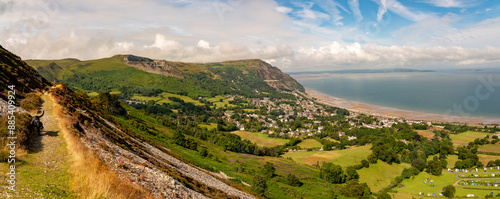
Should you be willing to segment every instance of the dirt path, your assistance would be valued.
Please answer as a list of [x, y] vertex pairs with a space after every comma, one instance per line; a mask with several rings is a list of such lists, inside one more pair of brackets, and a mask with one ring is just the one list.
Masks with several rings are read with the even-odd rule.
[[44, 125], [41, 135], [35, 135], [33, 146], [25, 156], [19, 159], [21, 163], [17, 168], [18, 178], [16, 194], [12, 196], [15, 198], [77, 198], [74, 194], [70, 193], [70, 180], [71, 176], [68, 172], [70, 164], [65, 142], [60, 132], [59, 120], [54, 113], [54, 103], [50, 96], [46, 94], [41, 96], [44, 102], [42, 108], [45, 112], [41, 120]]

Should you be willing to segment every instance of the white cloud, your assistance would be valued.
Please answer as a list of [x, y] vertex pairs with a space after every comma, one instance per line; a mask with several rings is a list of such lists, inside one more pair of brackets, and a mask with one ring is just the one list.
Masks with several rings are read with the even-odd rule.
[[401, 28], [398, 30], [393, 32], [394, 40], [399, 40], [398, 43], [400, 45], [405, 45], [424, 46], [428, 45], [429, 38], [433, 38], [445, 35], [453, 32], [458, 29], [453, 26], [461, 18], [458, 16], [453, 14], [449, 14], [441, 17], [434, 16], [430, 16], [426, 18], [411, 25]]
[[467, 7], [471, 6], [475, 4], [476, 0], [423, 0], [422, 2], [426, 3], [431, 4], [437, 7], [456, 8], [460, 8]]
[[200, 40], [197, 45], [198, 48], [208, 49], [212, 48], [210, 46], [210, 43], [206, 41], [202, 40]]
[[288, 7], [281, 6], [277, 6], [276, 8], [275, 6], [275, 10], [280, 13], [287, 14], [293, 11], [293, 9]]
[[384, 14], [389, 10], [409, 20], [414, 21], [419, 21], [426, 18], [432, 14], [430, 14], [421, 12], [421, 11], [411, 9], [405, 6], [396, 0], [371, 0], [379, 4], [379, 7], [377, 15], [377, 20], [380, 22], [382, 19]]
[[485, 46], [489, 46], [500, 47], [500, 37], [497, 36], [500, 31], [500, 17], [496, 17], [498, 18], [487, 19], [479, 23], [475, 24], [463, 29], [456, 29], [445, 34], [441, 35], [434, 36], [429, 38], [427, 45], [457, 46], [461, 46], [471, 48], [480, 48]]
[[363, 18], [363, 17], [359, 8], [359, 0], [349, 0], [348, 3], [349, 7], [353, 13], [355, 17], [357, 22], [360, 22]]
[[[51, 59], [73, 57], [81, 59], [91, 59], [109, 57], [118, 54], [130, 54], [174, 61], [203, 62], [256, 58], [263, 59], [286, 70], [315, 70], [337, 68], [409, 67], [451, 66], [458, 65], [471, 66], [475, 64], [485, 65], [498, 63], [500, 52], [500, 38], [497, 34], [500, 30], [500, 18], [490, 19], [463, 29], [457, 29], [453, 26], [460, 18], [453, 15], [438, 16], [413, 10], [394, 0], [375, 0], [379, 5], [378, 19], [381, 20], [387, 10], [417, 22], [393, 33], [402, 42], [396, 42], [391, 38], [390, 47], [373, 44], [345, 43], [354, 39], [356, 32], [355, 26], [345, 25], [333, 28], [323, 25], [327, 23], [341, 25], [343, 20], [342, 14], [350, 14], [347, 10], [334, 1], [330, 0], [314, 1], [315, 8], [312, 4], [305, 4], [297, 10], [281, 6], [277, 2], [266, 0], [238, 1], [227, 1], [223, 11], [215, 9], [212, 1], [190, 0], [175, 0], [174, 4], [168, 2], [154, 1], [114, 0], [105, 1], [95, 0], [67, 2], [50, 11], [51, 6], [39, 4], [52, 1], [34, 1], [20, 0], [13, 3], [12, 8], [4, 13], [6, 17], [0, 18], [0, 43], [6, 48], [26, 59], [31, 58]], [[362, 19], [358, 0], [348, 0], [349, 7], [357, 21]], [[42, 17], [31, 13], [45, 13], [51, 11]]]
[[441, 67], [453, 67], [457, 65], [466, 65], [474, 67], [481, 66], [473, 64], [487, 64], [500, 62], [500, 58], [498, 55], [500, 48], [489, 47], [480, 49], [456, 47], [443, 47], [439, 46], [433, 47], [390, 46], [383, 46], [371, 44], [363, 46], [357, 43], [353, 43], [341, 44], [336, 41], [329, 45], [317, 48], [302, 48], [297, 51], [292, 62], [305, 67], [292, 69], [297, 71], [342, 69], [351, 68], [390, 68], [395, 67], [418, 68], [434, 68], [438, 65]]
[[319, 6], [322, 9], [328, 14], [329, 14], [331, 18], [332, 24], [339, 26], [343, 25], [343, 23], [339, 20], [343, 19], [343, 18], [339, 9], [337, 8], [339, 8], [345, 11], [346, 12], [348, 12], [343, 6], [336, 2], [332, 0], [314, 0], [315, 4]]

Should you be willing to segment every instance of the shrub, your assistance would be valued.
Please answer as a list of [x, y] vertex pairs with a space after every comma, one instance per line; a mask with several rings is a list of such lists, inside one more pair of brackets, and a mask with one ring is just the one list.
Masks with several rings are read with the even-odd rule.
[[0, 162], [7, 162], [7, 161], [9, 157], [8, 158], [9, 154], [9, 151], [5, 150], [1, 150], [0, 153]]
[[252, 181], [252, 190], [256, 193], [261, 196], [265, 196], [264, 195], [267, 189], [267, 184], [265, 178], [259, 175], [255, 175]]
[[37, 94], [33, 93], [30, 93], [26, 94], [25, 98], [21, 100], [20, 104], [21, 108], [26, 109], [24, 110], [30, 111], [37, 110], [42, 104], [42, 99]]
[[341, 166], [333, 164], [334, 163], [324, 163], [321, 168], [320, 171], [320, 177], [325, 180], [331, 183], [336, 184], [344, 183], [346, 178], [342, 168]]
[[453, 185], [449, 185], [445, 187], [444, 187], [442, 191], [442, 192], [444, 196], [449, 198], [453, 198], [456, 190], [454, 186]]
[[[31, 116], [27, 113], [20, 114], [16, 113], [14, 114], [15, 118], [15, 135], [17, 138], [16, 144], [16, 148], [21, 148], [26, 149], [30, 146], [31, 142], [31, 139], [35, 133], [31, 128], [30, 124], [31, 120]], [[9, 133], [8, 125], [3, 125], [8, 123], [8, 118], [9, 117], [5, 116], [0, 118], [0, 132], [0, 144], [2, 144], [2, 146], [6, 146], [7, 142], [8, 142], [7, 137], [10, 136]]]
[[290, 174], [287, 175], [285, 179], [285, 183], [291, 186], [298, 187], [302, 186], [303, 184], [296, 176], [290, 173]]

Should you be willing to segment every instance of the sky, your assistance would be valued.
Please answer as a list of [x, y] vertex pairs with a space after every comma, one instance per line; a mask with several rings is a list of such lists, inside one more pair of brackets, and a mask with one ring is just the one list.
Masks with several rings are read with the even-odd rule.
[[170, 61], [205, 62], [244, 59], [261, 59], [287, 72], [354, 69], [412, 68], [419, 69], [497, 67], [500, 63], [500, 1], [490, 0], [311, 0], [307, 1], [261, 0], [91, 0], [84, 1], [67, 0], [0, 0], [0, 45], [24, 59], [51, 59], [74, 58], [83, 60], [109, 57], [118, 54], [131, 54]]

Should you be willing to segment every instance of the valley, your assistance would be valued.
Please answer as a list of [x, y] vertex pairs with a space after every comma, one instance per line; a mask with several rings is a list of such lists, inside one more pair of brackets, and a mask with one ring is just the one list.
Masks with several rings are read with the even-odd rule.
[[[117, 193], [117, 198], [146, 198], [150, 197], [173, 198], [407, 198], [417, 197], [426, 198], [439, 193], [448, 185], [454, 185], [457, 197], [466, 197], [469, 193], [482, 198], [492, 192], [494, 196], [500, 193], [497, 182], [475, 186], [459, 184], [455, 168], [461, 172], [485, 168], [495, 174], [499, 171], [500, 156], [497, 152], [500, 147], [497, 126], [480, 127], [456, 123], [441, 123], [392, 117], [369, 115], [323, 104], [306, 94], [304, 88], [290, 76], [262, 60], [246, 60], [211, 63], [186, 63], [157, 60], [131, 55], [119, 55], [102, 59], [81, 61], [76, 59], [48, 60], [26, 60], [27, 65], [8, 51], [3, 49], [3, 64], [24, 71], [0, 80], [6, 84], [26, 84], [26, 89], [18, 90], [20, 98], [27, 99], [29, 92], [46, 98], [42, 93], [48, 93], [60, 109], [56, 115], [69, 135], [74, 136], [76, 141], [66, 141], [66, 144], [75, 142], [98, 165], [95, 170], [84, 170], [80, 173], [65, 177], [89, 182], [85, 172], [95, 172], [95, 179], [110, 175], [102, 184], [111, 187], [95, 195], [87, 195], [91, 185], [78, 189], [65, 184], [65, 194], [58, 194], [61, 199], [75, 196], [104, 197]], [[29, 159], [36, 152], [27, 147], [23, 158]], [[45, 191], [47, 197], [55, 194], [48, 188], [38, 188]], [[35, 70], [45, 78], [39, 81], [34, 76]], [[7, 127], [1, 127], [0, 134], [7, 135]], [[426, 179], [432, 179], [435, 183], [422, 185]], [[2, 173], [8, 164], [2, 161]], [[9, 64], [13, 59], [21, 65]], [[27, 79], [20, 83], [13, 79]]]

